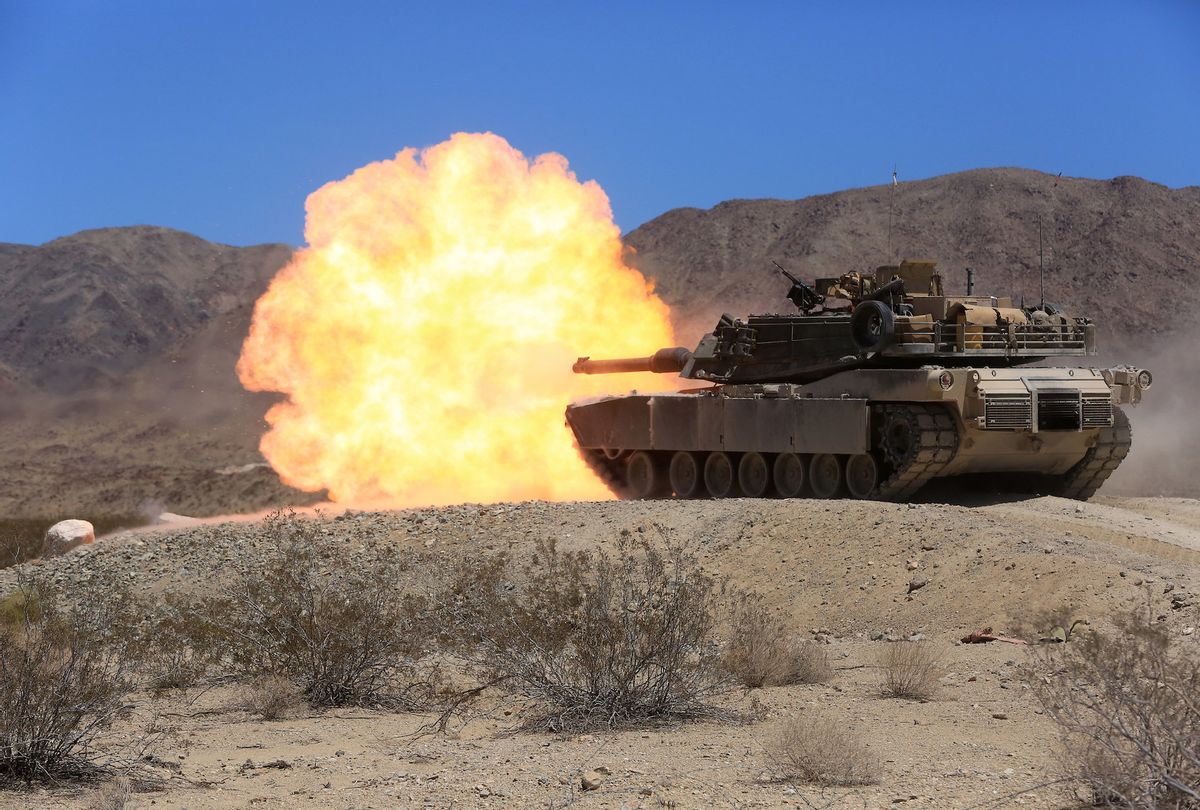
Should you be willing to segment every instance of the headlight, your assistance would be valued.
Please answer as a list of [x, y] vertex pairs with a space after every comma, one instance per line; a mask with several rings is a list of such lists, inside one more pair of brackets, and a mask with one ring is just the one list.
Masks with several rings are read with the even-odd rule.
[[942, 390], [948, 390], [954, 385], [954, 378], [951, 372], [947, 371], [943, 371], [939, 377], [939, 385]]
[[1153, 382], [1153, 375], [1147, 370], [1141, 370], [1138, 374], [1136, 380], [1138, 387], [1144, 390], [1149, 389]]

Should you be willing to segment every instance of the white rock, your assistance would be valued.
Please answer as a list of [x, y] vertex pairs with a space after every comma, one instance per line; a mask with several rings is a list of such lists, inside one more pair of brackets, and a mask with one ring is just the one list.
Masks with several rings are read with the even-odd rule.
[[44, 540], [42, 557], [51, 557], [63, 554], [81, 545], [94, 543], [95, 537], [94, 527], [90, 522], [76, 519], [68, 519], [56, 523], [47, 530]]

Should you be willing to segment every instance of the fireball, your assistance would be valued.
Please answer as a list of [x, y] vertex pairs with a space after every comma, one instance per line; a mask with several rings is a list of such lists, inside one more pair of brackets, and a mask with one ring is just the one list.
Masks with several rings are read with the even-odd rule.
[[[636, 356], [673, 344], [668, 310], [643, 276], [628, 265], [607, 197], [596, 182], [579, 182], [563, 156], [547, 153], [530, 160], [496, 134], [460, 134], [426, 150], [405, 149], [389, 160], [373, 163], [310, 194], [306, 204], [306, 246], [297, 252], [258, 301], [237, 369], [245, 388], [287, 395], [269, 411], [260, 450], [286, 483], [307, 491], [325, 490], [340, 503], [403, 506], [541, 498], [555, 500], [611, 497], [581, 460], [562, 421], [566, 402], [610, 388], [615, 379], [571, 374], [576, 356]], [[670, 381], [654, 375], [621, 377], [621, 383], [644, 390], [670, 388]]]

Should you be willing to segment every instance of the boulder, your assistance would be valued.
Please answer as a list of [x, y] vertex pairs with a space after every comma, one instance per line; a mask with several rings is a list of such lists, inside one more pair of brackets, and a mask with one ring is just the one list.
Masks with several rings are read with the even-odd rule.
[[90, 522], [76, 519], [67, 519], [59, 522], [50, 527], [47, 531], [44, 539], [42, 557], [51, 557], [63, 554], [75, 548], [80, 545], [93, 543], [95, 539], [94, 527]]

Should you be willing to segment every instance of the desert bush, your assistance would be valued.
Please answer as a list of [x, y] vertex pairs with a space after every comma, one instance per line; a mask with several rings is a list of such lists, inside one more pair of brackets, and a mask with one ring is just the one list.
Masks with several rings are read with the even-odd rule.
[[1200, 650], [1191, 640], [1183, 647], [1173, 644], [1165, 629], [1135, 614], [1118, 618], [1115, 631], [1095, 631], [1073, 637], [1070, 643], [1040, 647], [1035, 664], [1027, 671], [1028, 681], [1062, 733], [1065, 772], [1091, 792], [1094, 805], [1133, 808], [1200, 808]]
[[827, 654], [823, 647], [812, 642], [793, 638], [783, 621], [771, 614], [755, 594], [743, 594], [735, 599], [731, 611], [729, 638], [722, 657], [722, 667], [735, 681], [749, 688], [807, 683], [819, 683], [831, 679], [832, 673]]
[[622, 538], [614, 558], [605, 553], [560, 553], [552, 542], [540, 544], [531, 562], [518, 574], [503, 556], [462, 568], [443, 605], [448, 625], [459, 632], [462, 654], [484, 684], [498, 684], [534, 703], [526, 721], [527, 726], [555, 731], [634, 725], [651, 721], [718, 715], [706, 699], [728, 685], [720, 668], [714, 640], [715, 582], [703, 573], [694, 559], [676, 548], [662, 553], [645, 544], [637, 546]]
[[347, 561], [336, 540], [325, 535], [329, 522], [302, 519], [288, 513], [278, 513], [266, 519], [265, 530], [275, 550], [262, 567], [238, 575], [223, 594], [205, 600], [196, 608], [204, 621], [193, 630], [209, 633], [234, 672], [250, 676], [277, 675], [296, 684], [313, 707], [364, 705], [401, 709], [422, 706], [435, 687], [436, 673], [419, 665], [429, 646], [422, 599], [403, 593], [404, 561], [397, 556]]
[[880, 653], [878, 664], [883, 674], [883, 693], [890, 697], [924, 700], [930, 699], [936, 694], [942, 672], [940, 656], [928, 642], [918, 641], [902, 641], [887, 644]]
[[873, 784], [878, 781], [879, 766], [877, 760], [858, 736], [846, 727], [844, 723], [823, 715], [812, 716], [801, 715], [785, 720], [764, 746], [768, 768], [775, 778], [826, 786], [849, 786]]
[[291, 681], [277, 675], [263, 675], [244, 687], [237, 707], [264, 720], [273, 720], [289, 715], [304, 704], [304, 696], [299, 688]]
[[156, 602], [141, 601], [135, 610], [126, 613], [125, 632], [130, 641], [129, 657], [149, 679], [148, 687], [154, 692], [192, 687], [201, 682], [222, 661], [225, 651], [222, 634], [206, 614], [204, 603], [197, 599], [171, 592]]
[[0, 633], [0, 782], [88, 776], [101, 772], [106, 762], [94, 746], [98, 738], [124, 711], [124, 697], [131, 687], [124, 662], [118, 651], [77, 630], [85, 615], [59, 609], [48, 589], [27, 581], [21, 585], [27, 592], [19, 618]]

